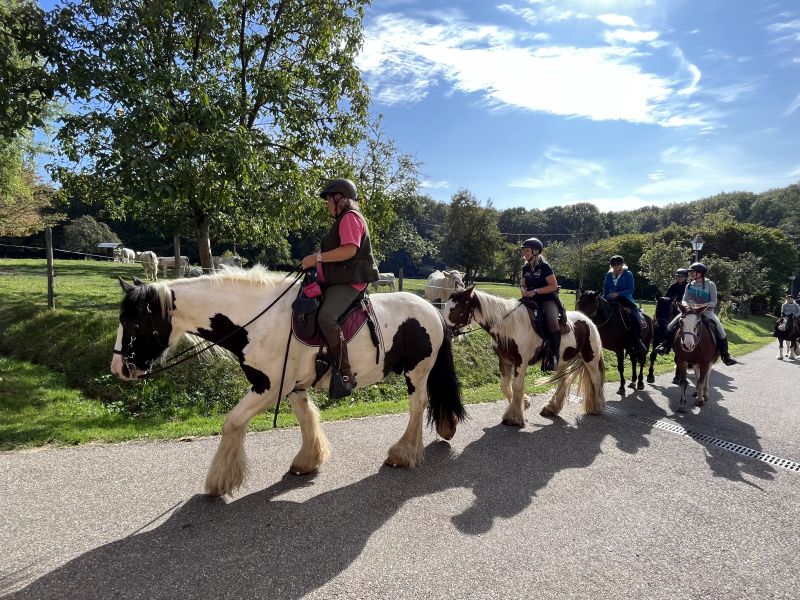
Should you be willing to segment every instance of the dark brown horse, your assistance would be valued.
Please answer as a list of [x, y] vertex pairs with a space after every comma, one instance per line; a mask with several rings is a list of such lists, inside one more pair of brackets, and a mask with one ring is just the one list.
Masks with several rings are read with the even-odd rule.
[[[656, 302], [653, 322], [654, 326], [654, 331], [653, 338], [647, 382], [650, 383], [655, 383], [654, 370], [654, 366], [657, 356], [656, 347], [666, 340], [668, 324], [680, 313], [675, 299], [668, 297], [658, 297], [654, 298]], [[678, 384], [680, 381], [679, 374], [676, 367], [673, 383]]]
[[[578, 290], [577, 309], [589, 316], [598, 328], [604, 349], [614, 352], [617, 358], [617, 367], [620, 377], [620, 386], [616, 393], [625, 396], [624, 359], [626, 352], [630, 358], [632, 366], [632, 379], [629, 387], [640, 390], [644, 389], [643, 374], [647, 359], [647, 352], [639, 354], [635, 349], [636, 345], [636, 337], [631, 327], [639, 326], [633, 316], [624, 316], [622, 307], [616, 302], [612, 303], [605, 299], [600, 292], [588, 290]], [[646, 348], [650, 346], [653, 336], [653, 325], [652, 320], [647, 314], [641, 314], [647, 326], [642, 332], [642, 340]]]
[[695, 406], [701, 407], [708, 398], [708, 381], [712, 365], [719, 357], [717, 346], [708, 324], [701, 318], [708, 305], [694, 305], [688, 308], [682, 304], [677, 304], [682, 314], [679, 323], [679, 329], [675, 337], [673, 345], [675, 356], [675, 361], [680, 379], [681, 396], [678, 411], [686, 413], [686, 390], [689, 384], [686, 375], [689, 364], [693, 365], [698, 377], [695, 394]]

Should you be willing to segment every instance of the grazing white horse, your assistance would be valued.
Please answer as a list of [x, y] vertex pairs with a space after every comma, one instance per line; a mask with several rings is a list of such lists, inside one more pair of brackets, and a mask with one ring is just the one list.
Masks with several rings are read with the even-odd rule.
[[145, 276], [154, 281], [157, 280], [158, 272], [158, 259], [156, 254], [151, 251], [146, 251], [139, 254], [138, 259], [144, 270]]
[[[158, 266], [163, 269], [163, 276], [167, 278], [167, 268], [174, 268], [174, 256], [164, 256], [162, 257], [158, 257]], [[188, 273], [190, 266], [189, 259], [185, 256], [180, 256], [180, 271], [182, 276], [184, 276]]]
[[389, 287], [390, 291], [393, 292], [395, 291], [395, 277], [393, 273], [379, 273], [379, 279], [375, 281], [370, 283], [370, 287], [372, 288], [374, 292], [377, 292], [380, 286], [385, 286]]
[[[542, 337], [533, 329], [526, 307], [516, 300], [502, 298], [470, 288], [452, 294], [444, 308], [445, 319], [451, 327], [464, 327], [474, 320], [492, 337], [493, 348], [499, 359], [502, 392], [510, 403], [502, 419], [502, 424], [525, 427], [524, 382], [528, 365], [540, 362], [544, 357]], [[550, 380], [559, 383], [551, 401], [540, 411], [541, 416], [552, 417], [560, 412], [572, 384], [576, 383], [585, 414], [601, 414], [605, 405], [603, 386], [605, 368], [600, 334], [590, 318], [578, 311], [568, 311], [569, 331], [562, 334], [559, 365]]]
[[430, 274], [424, 291], [425, 296], [429, 301], [435, 303], [440, 302], [445, 303], [455, 291], [464, 289], [463, 274], [456, 270], [440, 271], [437, 270]]
[[[133, 286], [120, 279], [124, 291], [111, 371], [124, 380], [132, 380], [144, 375], [154, 361], [188, 332], [213, 342], [235, 354], [252, 388], [226, 416], [220, 443], [204, 485], [210, 495], [228, 495], [243, 484], [248, 469], [243, 443], [249, 420], [287, 395], [300, 426], [302, 443], [291, 465], [291, 473], [311, 473], [330, 457], [329, 444], [319, 424], [319, 413], [306, 393], [316, 381], [315, 359], [318, 348], [296, 342], [289, 345], [288, 357], [284, 363], [286, 336], [290, 328], [291, 305], [297, 296], [295, 282], [271, 274], [259, 265], [248, 271], [230, 268], [209, 276], [146, 285], [136, 279]], [[401, 293], [376, 295], [371, 301], [382, 339], [376, 352], [368, 327], [362, 327], [348, 344], [349, 358], [360, 388], [381, 381], [391, 373], [404, 373], [409, 389], [410, 417], [404, 434], [388, 451], [387, 465], [413, 467], [422, 461], [424, 453], [422, 434], [424, 408], [428, 404], [428, 418], [442, 438], [451, 439], [465, 414], [454, 366], [449, 333], [436, 309], [415, 294]], [[314, 387], [327, 389], [331, 378], [328, 372]]]
[[135, 262], [136, 258], [136, 252], [129, 248], [121, 247], [123, 248], [118, 247], [113, 250], [116, 261], [126, 263], [130, 263]]
[[230, 256], [226, 257], [216, 256], [212, 256], [212, 265], [214, 270], [218, 270], [220, 266], [224, 265], [225, 266], [237, 267], [241, 268], [243, 264], [241, 257], [237, 256]]

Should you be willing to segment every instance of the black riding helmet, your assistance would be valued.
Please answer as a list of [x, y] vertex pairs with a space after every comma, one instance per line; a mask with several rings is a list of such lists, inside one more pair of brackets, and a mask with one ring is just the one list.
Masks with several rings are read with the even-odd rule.
[[680, 268], [675, 270], [675, 276], [688, 276], [688, 270], [684, 268]]
[[624, 264], [624, 258], [620, 255], [615, 255], [610, 258], [609, 263], [611, 265], [620, 264]]
[[540, 253], [544, 249], [544, 245], [539, 239], [535, 238], [528, 238], [521, 244], [521, 248], [529, 248], [538, 250]]
[[319, 194], [322, 199], [326, 199], [327, 194], [339, 193], [346, 197], [357, 201], [357, 189], [354, 183], [348, 179], [334, 179], [329, 181]]
[[708, 269], [703, 263], [697, 262], [690, 265], [689, 271], [694, 271], [700, 273], [704, 277], [706, 276]]

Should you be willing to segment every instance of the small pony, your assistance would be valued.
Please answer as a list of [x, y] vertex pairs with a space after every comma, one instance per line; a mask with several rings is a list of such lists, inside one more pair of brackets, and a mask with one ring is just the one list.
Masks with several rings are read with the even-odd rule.
[[786, 340], [787, 348], [787, 359], [796, 359], [800, 353], [799, 343], [800, 335], [800, 319], [790, 315], [783, 315], [776, 321], [775, 328], [775, 334], [777, 338], [779, 346], [779, 352], [776, 359], [783, 360], [783, 344]]
[[[540, 362], [545, 356], [542, 350], [543, 338], [533, 329], [526, 307], [517, 300], [502, 298], [476, 290], [472, 287], [453, 293], [443, 308], [445, 319], [452, 328], [462, 328], [474, 320], [491, 336], [494, 350], [499, 359], [502, 392], [510, 404], [502, 418], [502, 424], [521, 427], [525, 425], [524, 381], [528, 365]], [[550, 402], [541, 410], [541, 416], [552, 417], [560, 412], [572, 384], [576, 383], [583, 402], [584, 414], [601, 414], [605, 405], [603, 388], [604, 380], [604, 361], [600, 335], [591, 320], [579, 312], [567, 312], [569, 331], [562, 336], [559, 366], [549, 381], [559, 384]]]
[[698, 376], [695, 394], [695, 407], [701, 407], [708, 398], [708, 382], [712, 366], [716, 362], [720, 355], [715, 338], [711, 331], [712, 326], [702, 319], [702, 315], [709, 306], [705, 304], [687, 307], [681, 303], [678, 307], [682, 314], [673, 344], [675, 355], [675, 361], [680, 381], [681, 394], [678, 411], [686, 413], [686, 390], [688, 386], [687, 371], [689, 365], [693, 365], [695, 372]]

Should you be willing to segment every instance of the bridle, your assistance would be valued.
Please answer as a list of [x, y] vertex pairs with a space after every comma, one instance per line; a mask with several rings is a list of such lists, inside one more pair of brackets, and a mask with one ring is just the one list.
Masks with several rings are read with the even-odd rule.
[[[154, 358], [145, 361], [145, 374], [141, 377], [150, 376], [152, 371], [152, 363], [169, 347], [169, 343], [164, 341], [160, 338], [159, 333], [153, 319], [152, 311], [149, 303], [145, 305], [146, 313], [146, 317], [151, 330], [150, 334], [144, 334], [154, 337], [157, 342], [161, 347], [158, 355]], [[126, 350], [122, 350], [112, 349], [113, 354], [120, 355], [123, 363], [130, 374], [135, 373], [138, 368], [133, 361], [135, 355], [134, 344], [138, 336], [134, 334], [130, 336], [129, 342]], [[137, 333], [140, 329], [140, 324], [136, 323], [133, 328]]]
[[[596, 293], [594, 300], [594, 305], [595, 309], [592, 315], [586, 315], [595, 323], [597, 327], [603, 327], [607, 325], [613, 317], [614, 312], [609, 302], [604, 299], [600, 293]], [[597, 319], [600, 312], [600, 307], [602, 306], [602, 302], [606, 302], [609, 306], [608, 307], [608, 316], [605, 321], [601, 323], [597, 323]], [[624, 319], [623, 324], [624, 326]]]
[[[686, 331], [684, 328], [685, 319], [681, 318], [679, 322], [680, 344], [684, 351], [689, 352], [695, 350], [699, 347], [701, 339], [700, 328], [703, 324], [703, 320], [701, 314], [697, 313], [691, 313], [697, 315], [697, 320], [692, 331]], [[684, 343], [684, 336], [688, 335], [692, 337], [694, 341], [694, 345], [691, 351], [689, 350]]]

